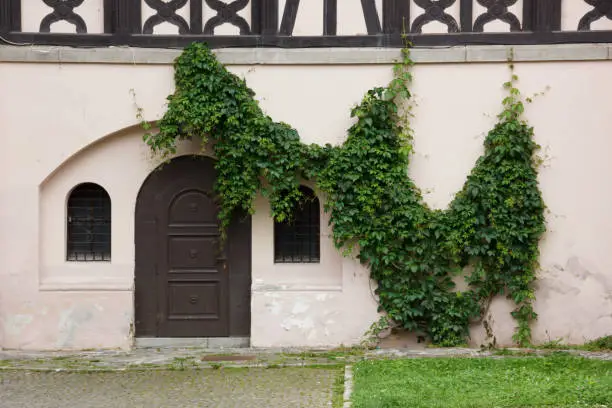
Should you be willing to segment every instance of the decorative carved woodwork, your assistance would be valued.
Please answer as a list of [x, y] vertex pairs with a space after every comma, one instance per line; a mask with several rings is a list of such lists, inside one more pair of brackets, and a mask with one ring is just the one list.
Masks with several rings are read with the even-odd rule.
[[165, 22], [178, 26], [179, 34], [185, 34], [189, 33], [189, 25], [185, 19], [177, 14], [176, 13], [187, 4], [188, 0], [171, 0], [167, 2], [160, 0], [145, 0], [145, 3], [150, 7], [156, 11], [156, 13], [147, 19], [144, 24], [143, 29], [143, 34], [153, 34], [155, 26]]
[[[523, 0], [521, 23], [516, 16], [508, 11], [509, 5], [518, 4], [518, 0], [382, 0], [382, 17], [376, 7], [378, 0], [361, 0], [361, 10], [368, 34], [350, 35], [338, 35], [338, 0], [323, 0], [323, 32], [307, 36], [293, 36], [293, 29], [302, 5], [299, 0], [286, 0], [284, 10], [279, 10], [279, 0], [188, 0], [165, 0], [145, 0], [157, 13], [142, 23], [142, 0], [103, 0], [104, 34], [88, 34], [85, 23], [75, 10], [80, 4], [89, 4], [83, 0], [37, 0], [54, 8], [46, 18], [39, 32], [21, 32], [21, 3], [27, 0], [0, 0], [0, 43], [16, 43], [94, 47], [121, 46], [171, 48], [183, 47], [195, 41], [205, 42], [213, 48], [228, 47], [269, 47], [292, 48], [319, 47], [400, 47], [404, 45], [401, 34], [407, 31], [409, 40], [416, 46], [426, 47], [477, 44], [507, 44], [612, 43], [612, 30], [590, 30], [592, 22], [605, 17], [612, 18], [612, 0], [584, 0], [594, 8], [582, 17], [578, 30], [561, 31], [561, 13], [563, 1], [580, 1], [576, 0]], [[510, 24], [511, 32], [498, 33], [482, 32], [485, 24], [495, 19]], [[64, 20], [76, 25], [77, 33], [49, 33], [51, 23]], [[422, 32], [424, 25], [433, 21], [441, 22], [447, 26], [447, 34], [427, 34]], [[179, 35], [153, 34], [154, 27], [163, 22], [168, 22], [178, 27]], [[239, 28], [240, 35], [214, 35], [215, 28], [227, 22]], [[203, 5], [205, 1], [216, 14], [203, 22]], [[421, 6], [424, 12], [416, 17], [410, 27], [412, 5]], [[478, 16], [473, 15], [474, 4], [485, 5], [487, 11]], [[249, 6], [252, 20], [248, 22], [237, 13]], [[176, 12], [183, 7], [189, 7], [190, 17], [188, 22]], [[446, 10], [453, 5], [459, 5], [459, 21]], [[359, 1], [354, 1], [353, 7], [359, 8]]]
[[422, 33], [423, 26], [429, 22], [436, 21], [440, 22], [446, 25], [449, 33], [455, 33], [460, 31], [457, 21], [450, 15], [446, 13], [446, 9], [456, 3], [456, 0], [440, 0], [436, 1], [430, 0], [414, 0], [415, 4], [424, 9], [424, 13], [416, 17], [412, 25], [411, 33]]
[[82, 34], [87, 33], [87, 27], [83, 18], [74, 12], [74, 8], [78, 7], [83, 4], [84, 0], [42, 0], [46, 5], [53, 8], [53, 11], [44, 17], [41, 22], [39, 31], [42, 33], [50, 33], [51, 29], [50, 28], [52, 24], [61, 21], [66, 21], [75, 25], [77, 33]]
[[508, 10], [509, 7], [517, 3], [518, 0], [476, 0], [479, 4], [487, 8], [487, 11], [477, 17], [474, 23], [473, 31], [478, 32], [484, 32], [484, 25], [495, 20], [499, 20], [508, 24], [509, 24], [511, 32], [521, 31], [521, 24], [517, 16]]
[[591, 30], [591, 24], [596, 21], [604, 17], [612, 20], [612, 0], [583, 0], [589, 5], [593, 6], [593, 9], [584, 15], [580, 20], [578, 26], [578, 31], [586, 31]]
[[215, 28], [225, 23], [229, 23], [239, 28], [240, 32], [240, 35], [247, 35], [251, 33], [251, 30], [247, 21], [236, 13], [244, 8], [249, 4], [249, 0], [236, 0], [230, 3], [225, 3], [219, 0], [205, 0], [209, 7], [217, 12], [217, 14], [206, 22], [203, 32], [209, 35], [213, 35]]

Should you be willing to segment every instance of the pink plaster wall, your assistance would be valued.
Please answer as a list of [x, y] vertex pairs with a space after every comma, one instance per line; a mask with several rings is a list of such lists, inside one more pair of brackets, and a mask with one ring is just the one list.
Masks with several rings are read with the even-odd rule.
[[[2, 123], [0, 169], [0, 344], [4, 348], [43, 349], [129, 348], [131, 341], [133, 267], [134, 263], [133, 216], [135, 199], [143, 179], [159, 163], [149, 156], [136, 123], [134, 97], [151, 121], [162, 115], [166, 96], [173, 89], [171, 66], [70, 64], [0, 63], [0, 119]], [[543, 241], [537, 307], [540, 318], [533, 328], [536, 342], [553, 338], [575, 343], [612, 333], [612, 252], [608, 248], [612, 239], [612, 198], [609, 121], [612, 116], [610, 62], [517, 63], [521, 89], [528, 95], [551, 88], [526, 109], [538, 141], [543, 147], [544, 165], [539, 175], [548, 209], [548, 231]], [[309, 272], [306, 267], [274, 266], [271, 260], [271, 224], [264, 201], [258, 201], [252, 239], [259, 249], [253, 252], [252, 344], [256, 346], [329, 346], [355, 343], [378, 315], [366, 271], [351, 259], [343, 259], [330, 248], [320, 268]], [[483, 137], [493, 124], [503, 96], [501, 85], [509, 75], [505, 64], [436, 64], [415, 67], [415, 153], [409, 172], [433, 207], [444, 208], [460, 188], [482, 149]], [[268, 66], [234, 66], [230, 69], [245, 76], [266, 111], [276, 120], [288, 122], [297, 128], [305, 142], [340, 143], [351, 123], [348, 112], [368, 88], [386, 83], [392, 74], [390, 65], [347, 66]], [[64, 262], [64, 201], [69, 189], [82, 180], [102, 183], [113, 199], [113, 261], [105, 265], [75, 265]], [[498, 344], [509, 344], [514, 324], [508, 315], [509, 305], [501, 298], [491, 306], [491, 322]], [[487, 341], [481, 328], [473, 328], [473, 345]]]

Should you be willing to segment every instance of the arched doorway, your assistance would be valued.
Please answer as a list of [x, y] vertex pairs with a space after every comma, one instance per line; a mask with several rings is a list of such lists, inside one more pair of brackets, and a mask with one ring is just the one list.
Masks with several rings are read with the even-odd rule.
[[245, 337], [250, 335], [251, 229], [250, 216], [237, 215], [229, 228], [227, 241], [222, 246], [217, 216], [218, 208], [214, 198], [213, 187], [216, 176], [213, 159], [201, 156], [183, 156], [172, 160], [150, 174], [141, 188], [136, 202], [135, 221], [135, 329], [136, 337], [221, 337], [236, 336]]

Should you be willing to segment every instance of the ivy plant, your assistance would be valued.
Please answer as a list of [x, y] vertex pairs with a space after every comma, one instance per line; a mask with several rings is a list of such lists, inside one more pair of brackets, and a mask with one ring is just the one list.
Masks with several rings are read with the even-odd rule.
[[[539, 252], [538, 242], [545, 229], [544, 206], [537, 180], [536, 144], [533, 140], [533, 130], [523, 118], [524, 107], [514, 74], [504, 86], [507, 92], [497, 123], [484, 140], [484, 152], [446, 211], [429, 209], [408, 173], [412, 144], [410, 100], [411, 68], [413, 64], [408, 47], [402, 50], [403, 60], [395, 65], [393, 79], [388, 85], [369, 90], [351, 113], [356, 120], [343, 144], [335, 147], [302, 144], [296, 130], [287, 124], [274, 121], [263, 112], [244, 80], [229, 72], [204, 44], [195, 43], [185, 49], [175, 63], [175, 92], [168, 97], [168, 109], [158, 124], [158, 132], [145, 134], [145, 141], [153, 151], [167, 158], [176, 152], [177, 142], [183, 139], [196, 139], [215, 150], [218, 175], [216, 187], [220, 202], [220, 223], [225, 229], [236, 209], [254, 212], [253, 200], [259, 191], [269, 199], [272, 217], [279, 221], [286, 220], [300, 197], [299, 184], [304, 179], [312, 180], [325, 195], [335, 244], [346, 256], [355, 256], [370, 269], [382, 311], [398, 326], [427, 335], [436, 345], [451, 346], [466, 343], [470, 323], [482, 316], [494, 295], [505, 295], [514, 301], [516, 307], [512, 314], [518, 324], [513, 340], [522, 345], [530, 341], [530, 322], [537, 317], [532, 305]], [[454, 276], [463, 276], [469, 287], [464, 291], [456, 291]]]

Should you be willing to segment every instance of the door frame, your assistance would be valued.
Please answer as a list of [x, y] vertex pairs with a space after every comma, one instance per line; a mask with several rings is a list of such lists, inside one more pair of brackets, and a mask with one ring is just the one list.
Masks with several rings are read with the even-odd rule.
[[[150, 255], [156, 253], [156, 247], [161, 237], [155, 215], [154, 200], [159, 199], [157, 192], [169, 180], [164, 180], [163, 174], [164, 170], [176, 163], [188, 160], [202, 160], [204, 169], [216, 161], [209, 156], [199, 155], [185, 155], [173, 158], [170, 162], [160, 165], [149, 174], [142, 184], [136, 200], [134, 223], [135, 266], [134, 271], [134, 328], [135, 336], [144, 338], [159, 337], [159, 286], [157, 257]], [[229, 278], [227, 303], [229, 310], [228, 337], [249, 337], [251, 329], [251, 250], [251, 215], [244, 213], [236, 213], [227, 231], [226, 249]], [[142, 236], [155, 236], [156, 239], [142, 240]], [[216, 181], [216, 173], [212, 177]]]

